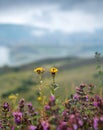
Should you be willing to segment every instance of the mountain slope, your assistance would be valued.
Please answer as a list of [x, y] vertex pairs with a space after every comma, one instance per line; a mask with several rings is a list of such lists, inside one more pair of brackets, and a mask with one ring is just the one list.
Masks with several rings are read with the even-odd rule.
[[[40, 67], [44, 67], [46, 70], [45, 74], [44, 72], [43, 86], [50, 86], [48, 85], [52, 84], [52, 79], [51, 75], [49, 71], [50, 67], [54, 66], [58, 68], [59, 70], [59, 71], [56, 76], [56, 81], [57, 83], [60, 87], [57, 92], [57, 94], [58, 96], [63, 95], [63, 97], [66, 97], [75, 90], [75, 86], [79, 85], [81, 83], [87, 83], [87, 84], [91, 83], [95, 84], [97, 83], [97, 79], [95, 79], [96, 70], [96, 66], [95, 59], [87, 59], [75, 58], [77, 57], [71, 58], [68, 57], [64, 58], [60, 58], [50, 59], [40, 60], [40, 61], [29, 64], [23, 66], [11, 68], [9, 67], [5, 67], [1, 69], [0, 70], [1, 75], [0, 78], [0, 93], [2, 96], [3, 97], [7, 97], [11, 94], [14, 94], [19, 93], [20, 97], [24, 97], [28, 100], [34, 100], [37, 98], [38, 88], [40, 84], [39, 83], [39, 78], [37, 74], [33, 72], [33, 68]], [[48, 92], [44, 87], [44, 91], [48, 93]]]

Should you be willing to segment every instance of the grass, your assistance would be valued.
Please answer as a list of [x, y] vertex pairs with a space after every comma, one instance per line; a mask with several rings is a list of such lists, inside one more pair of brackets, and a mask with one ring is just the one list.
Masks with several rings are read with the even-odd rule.
[[[54, 60], [52, 58], [51, 62], [47, 60], [41, 61], [41, 62], [27, 65], [16, 68], [17, 69], [13, 68], [9, 69], [9, 72], [5, 70], [5, 72], [1, 74], [0, 79], [0, 95], [4, 97], [8, 97], [10, 94], [15, 93], [13, 94], [19, 93], [20, 97], [25, 97], [26, 100], [36, 100], [37, 96], [38, 89], [39, 85], [39, 80], [37, 75], [33, 72], [33, 68], [37, 67], [38, 66], [43, 66], [45, 69], [46, 67], [47, 72], [46, 73], [45, 71], [43, 83], [44, 81], [44, 86], [49, 86], [47, 85], [52, 84], [52, 80], [51, 76], [49, 72], [49, 68], [53, 66], [56, 66], [59, 70], [59, 71], [56, 76], [56, 81], [60, 88], [59, 87], [57, 95], [62, 97], [63, 98], [67, 97], [74, 92], [76, 86], [81, 85], [79, 84], [84, 83], [91, 84], [89, 83], [97, 84], [98, 82], [95, 78], [94, 76], [96, 72], [96, 65], [94, 60], [92, 59], [75, 59], [68, 60], [68, 58], [64, 58], [64, 61], [63, 59], [59, 60], [61, 59]], [[48, 92], [45, 88], [44, 90], [45, 94], [48, 94]], [[99, 88], [96, 88], [96, 90], [99, 94]]]

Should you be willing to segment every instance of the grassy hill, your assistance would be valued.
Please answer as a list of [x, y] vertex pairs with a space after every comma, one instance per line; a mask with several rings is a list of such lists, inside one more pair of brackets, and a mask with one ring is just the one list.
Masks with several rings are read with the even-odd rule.
[[59, 88], [56, 95], [60, 96], [63, 98], [68, 97], [68, 95], [69, 95], [75, 91], [75, 87], [81, 84], [82, 83], [90, 84], [91, 83], [96, 85], [95, 91], [102, 93], [102, 88], [98, 88], [98, 84], [99, 80], [96, 77], [96, 72], [97, 74], [96, 67], [96, 63], [95, 59], [85, 59], [73, 57], [70, 58], [68, 57], [64, 58], [47, 59], [38, 61], [30, 64], [24, 65], [17, 67], [8, 67], [6, 66], [0, 69], [0, 93], [1, 97], [6, 98], [9, 96], [9, 95], [18, 93], [19, 95], [19, 97], [25, 97], [28, 101], [31, 100], [33, 101], [37, 99], [38, 89], [39, 85], [40, 87], [38, 75], [37, 74], [33, 72], [33, 68], [39, 67], [43, 67], [47, 70], [46, 71], [44, 74], [43, 85], [43, 89], [45, 94], [49, 94], [49, 92], [46, 87], [52, 84], [52, 79], [51, 75], [49, 71], [50, 67], [54, 67], [52, 66], [58, 67], [59, 71], [56, 76], [56, 82], [59, 86]]

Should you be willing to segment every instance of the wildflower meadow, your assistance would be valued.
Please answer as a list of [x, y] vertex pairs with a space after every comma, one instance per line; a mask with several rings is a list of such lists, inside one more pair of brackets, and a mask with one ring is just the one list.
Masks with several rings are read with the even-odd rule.
[[[56, 93], [59, 89], [59, 87], [56, 82], [56, 77], [59, 70], [55, 67], [50, 68], [49, 74], [50, 72], [51, 74], [52, 80], [52, 84], [45, 88], [48, 89], [49, 94], [47, 96], [43, 91], [43, 87], [46, 87], [42, 85], [44, 81], [43, 80], [44, 73], [46, 73], [45, 69], [41, 67], [38, 67], [33, 70], [38, 77], [40, 83], [38, 90], [38, 94], [37, 99], [38, 107], [32, 104], [32, 102], [28, 102], [23, 98], [21, 98], [18, 102], [18, 94], [13, 95], [13, 94], [8, 97], [10, 101], [6, 102], [6, 101], [1, 104], [0, 115], [0, 129], [3, 130], [103, 130], [103, 98], [95, 93], [94, 92], [95, 86], [92, 84], [84, 84], [84, 83], [77, 86], [74, 93], [70, 95], [68, 95], [68, 98], [63, 101], [56, 94]], [[63, 91], [62, 94], [66, 94]]]

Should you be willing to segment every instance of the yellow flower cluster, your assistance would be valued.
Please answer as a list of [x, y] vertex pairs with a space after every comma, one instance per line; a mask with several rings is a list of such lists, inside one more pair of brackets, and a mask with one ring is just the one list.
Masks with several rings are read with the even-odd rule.
[[17, 98], [17, 96], [15, 95], [10, 95], [8, 98], [11, 100], [16, 100]]
[[[45, 72], [45, 69], [41, 67], [37, 67], [39, 68], [35, 68], [34, 71], [34, 72], [38, 72], [36, 73], [40, 74], [42, 73]], [[58, 72], [58, 69], [56, 67], [52, 67], [51, 69], [50, 67], [50, 73], [54, 74]]]

